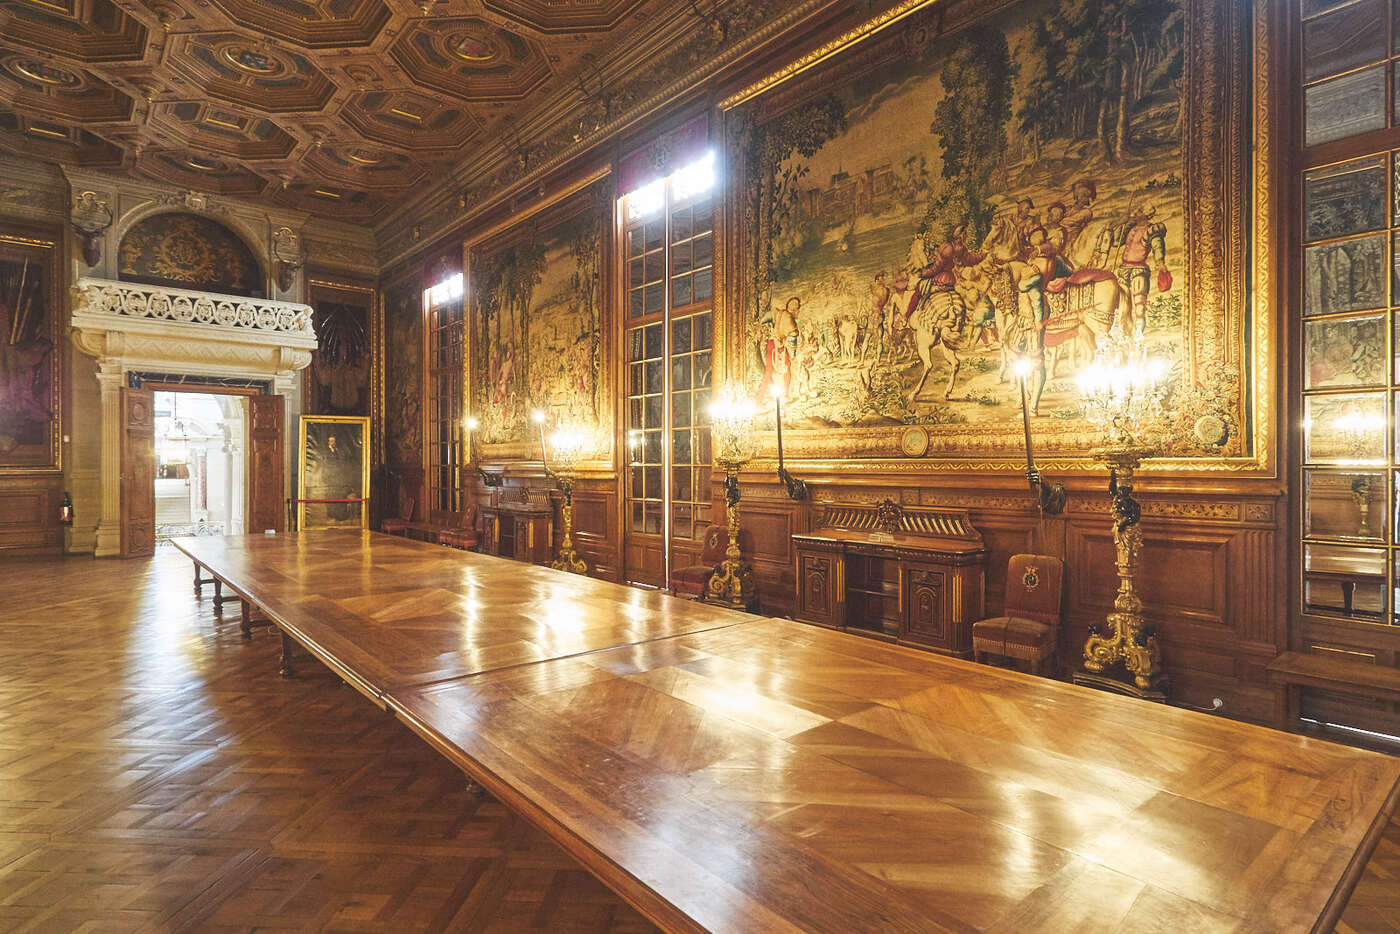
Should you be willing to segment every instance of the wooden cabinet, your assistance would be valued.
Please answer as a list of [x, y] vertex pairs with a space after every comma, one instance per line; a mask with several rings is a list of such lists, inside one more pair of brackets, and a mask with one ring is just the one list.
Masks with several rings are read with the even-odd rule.
[[540, 564], [547, 565], [552, 561], [553, 511], [551, 505], [527, 502], [503, 502], [481, 506], [483, 537], [481, 548], [484, 553]]
[[900, 506], [888, 501], [874, 505], [828, 505], [818, 518], [816, 531], [792, 535], [796, 566], [796, 616], [800, 620], [964, 656], [971, 653], [971, 624], [983, 615], [986, 553], [980, 533], [972, 526], [966, 510]]

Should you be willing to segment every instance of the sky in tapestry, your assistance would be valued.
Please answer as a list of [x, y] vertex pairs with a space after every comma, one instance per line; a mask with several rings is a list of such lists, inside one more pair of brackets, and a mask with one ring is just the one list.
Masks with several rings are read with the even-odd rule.
[[1027, 382], [1035, 415], [1061, 419], [1081, 416], [1073, 376], [1113, 339], [1174, 364], [1181, 353], [1184, 215], [1179, 94], [1184, 16], [1172, 0], [1082, 0], [1062, 3], [1031, 2], [945, 38], [923, 43], [911, 27], [898, 60], [759, 126], [750, 142], [748, 265], [750, 383], [784, 388], [793, 421], [813, 425], [1005, 422], [1020, 416], [1019, 392], [1008, 364], [1024, 356], [1038, 365]]

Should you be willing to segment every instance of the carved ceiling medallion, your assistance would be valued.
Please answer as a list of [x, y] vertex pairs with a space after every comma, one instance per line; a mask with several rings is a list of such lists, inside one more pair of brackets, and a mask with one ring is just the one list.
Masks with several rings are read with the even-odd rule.
[[218, 55], [223, 61], [237, 69], [261, 77], [277, 76], [289, 70], [284, 62], [268, 53], [256, 50], [241, 42], [229, 42], [218, 47]]
[[36, 59], [25, 57], [11, 57], [5, 61], [5, 69], [22, 81], [37, 86], [58, 86], [68, 88], [79, 88], [86, 82], [78, 75]]
[[464, 31], [445, 36], [444, 43], [450, 52], [460, 58], [473, 63], [484, 63], [491, 62], [501, 57], [503, 53], [501, 45], [475, 31]]

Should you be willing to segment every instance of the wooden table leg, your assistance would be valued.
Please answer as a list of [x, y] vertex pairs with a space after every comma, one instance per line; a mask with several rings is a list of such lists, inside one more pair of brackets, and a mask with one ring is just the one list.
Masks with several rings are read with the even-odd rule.
[[216, 612], [220, 611], [224, 602], [228, 599], [233, 598], [224, 598], [222, 591], [222, 581], [217, 578], [214, 579], [215, 593], [213, 601]]
[[196, 562], [193, 566], [194, 570], [193, 579], [193, 590], [197, 597], [202, 596], [202, 589], [201, 570], [200, 565]]
[[292, 661], [292, 654], [294, 650], [294, 642], [285, 632], [281, 632], [281, 651], [279, 673], [283, 678], [293, 678], [296, 674]]
[[246, 641], [251, 641], [251, 606], [247, 600], [241, 600], [241, 618], [240, 627], [242, 638]]

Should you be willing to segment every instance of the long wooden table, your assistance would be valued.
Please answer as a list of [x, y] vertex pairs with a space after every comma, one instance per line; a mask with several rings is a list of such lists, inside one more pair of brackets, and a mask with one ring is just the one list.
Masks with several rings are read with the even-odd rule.
[[177, 539], [179, 549], [269, 616], [278, 627], [403, 721], [488, 790], [544, 829], [600, 878], [664, 928], [682, 931], [1328, 931], [1398, 801], [1400, 759], [1111, 695], [782, 620], [764, 619], [542, 568], [367, 532]]

